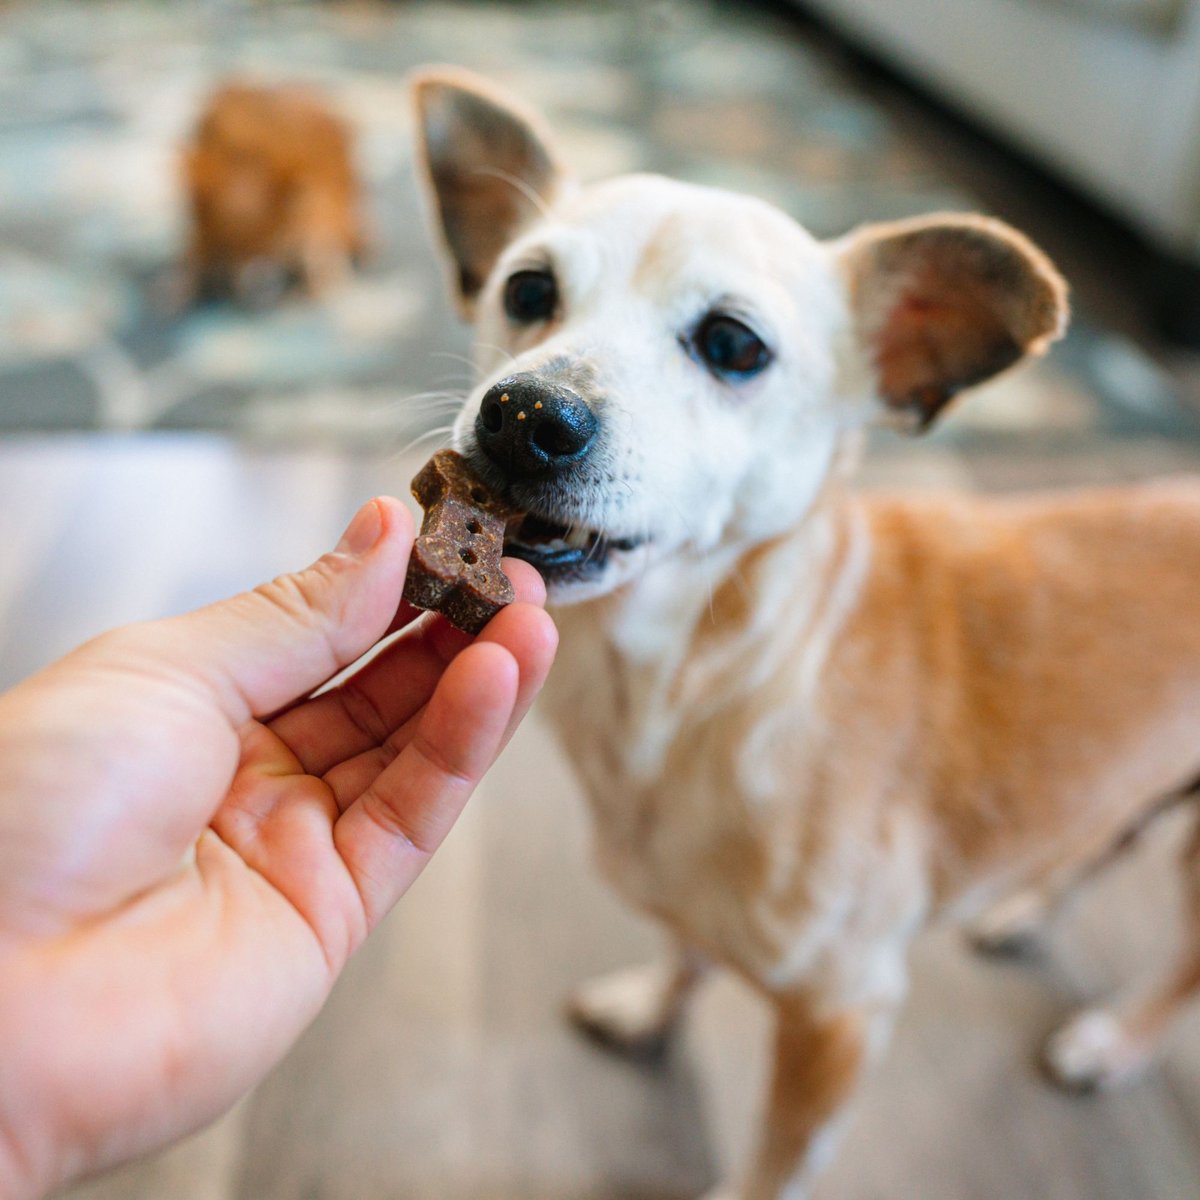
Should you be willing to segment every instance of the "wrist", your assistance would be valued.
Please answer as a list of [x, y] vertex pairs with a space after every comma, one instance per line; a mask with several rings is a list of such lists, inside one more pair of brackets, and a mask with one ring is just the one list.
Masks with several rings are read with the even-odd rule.
[[31, 1123], [30, 1114], [37, 1107], [36, 1087], [28, 1075], [28, 1058], [22, 1051], [28, 1047], [31, 1034], [30, 1013], [37, 1008], [36, 994], [30, 985], [37, 981], [30, 967], [30, 954], [6, 937], [0, 936], [0, 977], [5, 983], [0, 989], [0, 1196], [7, 1200], [35, 1200], [50, 1190], [52, 1184], [45, 1172], [52, 1165], [52, 1155], [38, 1152], [45, 1131], [38, 1131], [36, 1117]]

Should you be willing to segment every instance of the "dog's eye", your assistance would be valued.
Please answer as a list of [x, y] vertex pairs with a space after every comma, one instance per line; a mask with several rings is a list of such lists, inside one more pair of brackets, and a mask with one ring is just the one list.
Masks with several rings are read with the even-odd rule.
[[700, 358], [717, 374], [737, 378], [747, 378], [762, 371], [770, 360], [770, 352], [759, 336], [743, 323], [725, 314], [711, 312], [699, 325], [692, 337], [693, 348]]
[[557, 285], [554, 276], [549, 271], [533, 270], [524, 270], [515, 273], [507, 280], [504, 293], [504, 305], [507, 316], [515, 322], [529, 323], [548, 319], [553, 315], [558, 303]]

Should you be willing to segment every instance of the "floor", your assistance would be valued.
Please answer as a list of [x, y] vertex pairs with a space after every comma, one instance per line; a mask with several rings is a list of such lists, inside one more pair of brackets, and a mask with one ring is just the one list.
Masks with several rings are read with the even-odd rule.
[[[0, 688], [104, 627], [201, 603], [303, 562], [332, 542], [357, 502], [376, 491], [402, 492], [426, 446], [404, 452], [466, 387], [465, 336], [450, 316], [417, 214], [399, 72], [421, 61], [455, 59], [489, 72], [548, 110], [569, 158], [590, 175], [646, 166], [767, 195], [824, 235], [860, 220], [945, 207], [986, 207], [1032, 227], [1030, 192], [1009, 190], [962, 139], [948, 139], [888, 83], [862, 75], [819, 36], [733, 3], [457, 4], [204, 4], [97, 0], [84, 24], [70, 3], [6, 4], [0, 23]], [[656, 934], [612, 899], [588, 868], [584, 806], [551, 741], [533, 720], [513, 745], [432, 867], [343, 979], [329, 1007], [276, 1073], [214, 1129], [158, 1157], [63, 1195], [80, 1200], [689, 1200], [745, 1156], [764, 1062], [765, 1016], [752, 996], [728, 978], [708, 985], [672, 1054], [655, 1068], [621, 1063], [572, 1037], [558, 1013], [572, 982], [653, 952]], [[912, 997], [887, 1060], [864, 1093], [845, 1147], [816, 1200], [1193, 1200], [1200, 1192], [1200, 1013], [1180, 1025], [1163, 1068], [1124, 1094], [1078, 1102], [1045, 1088], [1033, 1067], [1036, 1044], [1072, 1006], [1165, 957], [1177, 930], [1168, 860], [1181, 830], [1165, 822], [1070, 914], [1034, 962], [995, 964], [971, 956], [954, 930], [934, 930], [916, 948]], [[380, 253], [351, 289], [328, 304], [250, 314], [223, 305], [171, 313], [160, 303], [181, 235], [171, 149], [211, 80], [228, 70], [315, 77], [359, 123]], [[1139, 478], [1198, 467], [1200, 425], [1181, 374], [1144, 341], [1123, 304], [1086, 271], [1073, 336], [1044, 363], [982, 391], [921, 441], [881, 432], [871, 443], [863, 484], [999, 490]], [[1046, 217], [1041, 237], [1076, 264], [1088, 247]]]

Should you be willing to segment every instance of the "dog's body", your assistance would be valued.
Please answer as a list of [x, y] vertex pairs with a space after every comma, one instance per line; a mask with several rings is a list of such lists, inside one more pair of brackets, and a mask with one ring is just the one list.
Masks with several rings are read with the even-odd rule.
[[[648, 612], [637, 589], [558, 612], [564, 654], [546, 706], [591, 793], [604, 872], [629, 900], [664, 917], [685, 939], [772, 988], [808, 979], [821, 954], [850, 958], [881, 932], [902, 934], [927, 915], [973, 913], [987, 901], [1097, 861], [1158, 801], [1200, 778], [1196, 715], [1200, 700], [1200, 622], [1180, 622], [1181, 613], [1200, 618], [1200, 482], [1181, 482], [1063, 497], [989, 501], [958, 496], [920, 499], [829, 495], [797, 531], [738, 555], [717, 580], [665, 567], [660, 611]], [[886, 891], [887, 930], [853, 929], [868, 895]], [[657, 633], [653, 657], [643, 655], [648, 624]]]
[[[674, 962], [597, 981], [574, 999], [575, 1017], [608, 1040], [637, 1047], [665, 1034], [707, 958], [733, 967], [768, 994], [778, 1014], [774, 1081], [761, 1145], [736, 1196], [756, 1200], [804, 1196], [831, 1127], [904, 995], [906, 946], [924, 921], [949, 911], [965, 916], [1008, 896], [986, 932], [994, 941], [1021, 933], [1163, 803], [1200, 779], [1200, 487], [1190, 481], [1068, 496], [1008, 499], [854, 497], [843, 483], [856, 438], [845, 430], [865, 399], [925, 424], [956, 391], [1043, 347], [1061, 330], [1066, 301], [1054, 268], [1020, 236], [994, 222], [962, 217], [878, 227], [823, 247], [764, 205], [646, 176], [572, 192], [534, 120], [472, 81], [439, 72], [417, 83], [429, 174], [461, 304], [479, 327], [486, 378], [455, 431], [461, 449], [537, 519], [513, 531], [509, 548], [543, 567], [559, 609], [562, 648], [547, 707], [590, 794], [602, 869], [628, 900], [664, 922], [681, 948]], [[1108, 1082], [1143, 1060], [1175, 1007], [1200, 984], [1200, 862], [1188, 855], [1195, 940], [1163, 986], [1125, 1012], [1085, 1014], [1051, 1044], [1051, 1065], [1070, 1083]]]

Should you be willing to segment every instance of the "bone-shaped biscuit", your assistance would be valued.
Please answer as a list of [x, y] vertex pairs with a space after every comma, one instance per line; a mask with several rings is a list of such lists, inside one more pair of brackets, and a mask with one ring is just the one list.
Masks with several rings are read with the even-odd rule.
[[458, 453], [446, 449], [435, 454], [412, 481], [412, 492], [425, 511], [421, 531], [414, 544], [402, 597], [415, 607], [439, 611], [460, 630], [476, 635], [493, 615], [516, 598], [513, 588], [500, 566], [506, 519], [519, 511], [495, 496]]

